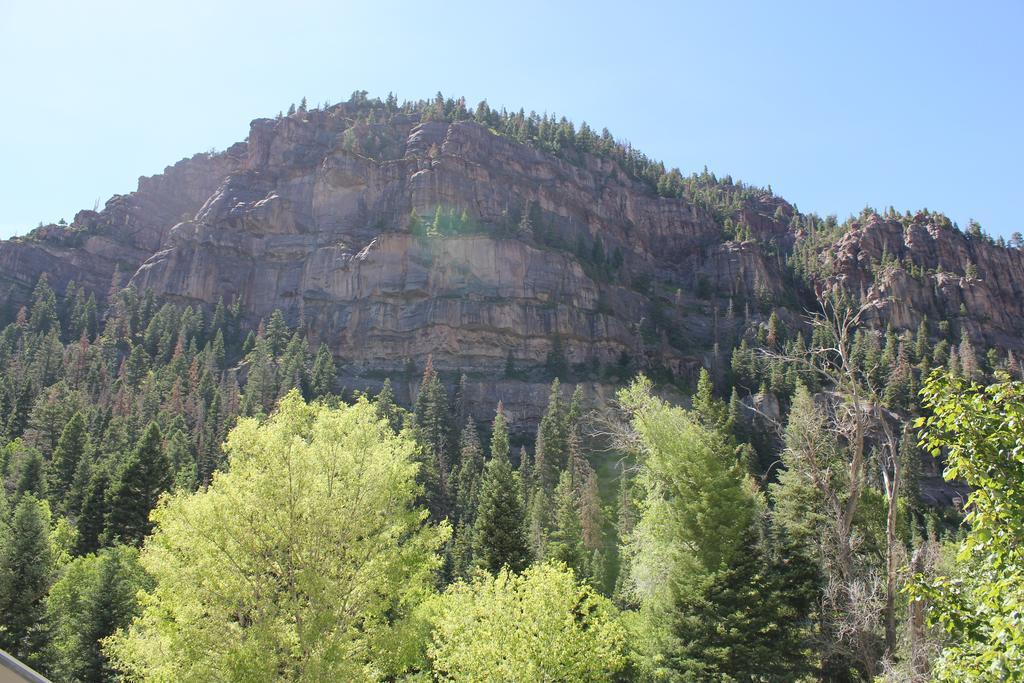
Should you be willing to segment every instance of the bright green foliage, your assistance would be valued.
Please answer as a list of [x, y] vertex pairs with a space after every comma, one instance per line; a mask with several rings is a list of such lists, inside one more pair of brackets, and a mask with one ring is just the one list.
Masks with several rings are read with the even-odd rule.
[[626, 634], [611, 603], [588, 587], [577, 582], [571, 570], [556, 564], [540, 564], [517, 576], [506, 569], [494, 576], [480, 575], [470, 584], [458, 582], [431, 603], [433, 630], [429, 653], [434, 674], [441, 681], [610, 681], [625, 665]]
[[151, 529], [149, 515], [162, 493], [170, 489], [173, 483], [173, 472], [162, 447], [160, 429], [154, 421], [149, 426], [137, 446], [125, 459], [112, 480], [107, 493], [107, 508], [105, 522], [106, 540], [138, 545]]
[[664, 578], [671, 574], [682, 579], [689, 575], [706, 573], [725, 565], [739, 549], [755, 517], [754, 500], [740, 467], [736, 464], [721, 435], [703, 428], [691, 415], [650, 395], [650, 383], [642, 377], [620, 393], [620, 402], [631, 412], [631, 422], [645, 448], [641, 483], [647, 492], [640, 519], [631, 542], [633, 558], [632, 574], [640, 595], [654, 599], [666, 586]]
[[920, 444], [937, 456], [944, 453], [947, 465], [943, 475], [949, 480], [961, 480], [971, 487], [965, 523], [971, 525], [958, 554], [959, 571], [953, 577], [943, 577], [928, 583], [921, 579], [912, 591], [916, 599], [930, 599], [930, 619], [941, 626], [950, 637], [933, 673], [938, 681], [993, 680], [1024, 681], [1024, 491], [1024, 383], [1003, 381], [983, 388], [960, 379], [933, 374], [921, 394], [933, 415], [916, 423], [924, 428]]
[[730, 417], [729, 406], [722, 400], [715, 397], [713, 391], [713, 384], [706, 368], [701, 368], [697, 385], [697, 389], [692, 401], [694, 415], [702, 426], [710, 430], [715, 431], [727, 439], [731, 439], [733, 423]]
[[[733, 591], [732, 582], [738, 575], [751, 582], [763, 566], [743, 566], [749, 559], [758, 502], [724, 435], [701, 425], [695, 415], [652, 397], [648, 380], [641, 378], [619, 394], [620, 404], [631, 414], [631, 424], [643, 447], [638, 485], [644, 493], [640, 518], [629, 537], [625, 548], [633, 597], [642, 605], [637, 638], [641, 656], [638, 664], [651, 675], [685, 680], [710, 674], [724, 675], [722, 648], [729, 642], [743, 642], [763, 653], [771, 650], [779, 638], [774, 630], [781, 627], [771, 615], [760, 621], [750, 612], [760, 600], [772, 600], [775, 596]], [[710, 619], [733, 624], [735, 632], [724, 635], [714, 630], [692, 628], [694, 622]]]
[[86, 454], [89, 444], [89, 439], [84, 418], [80, 412], [76, 412], [66, 424], [55, 449], [49, 467], [49, 479], [48, 494], [55, 503], [62, 506], [73, 483], [79, 463]]
[[113, 634], [117, 629], [127, 627], [138, 611], [137, 592], [150, 587], [150, 581], [137, 563], [138, 549], [121, 545], [78, 558], [68, 565], [60, 579], [54, 584], [47, 599], [47, 609], [53, 628], [53, 646], [55, 657], [53, 673], [56, 680], [73, 680], [94, 683], [111, 680], [117, 673], [101, 650], [101, 640]]
[[521, 495], [521, 488], [517, 474], [512, 468], [508, 455], [508, 436], [500, 405], [493, 424], [492, 457], [485, 467], [480, 490], [480, 496], [474, 528], [473, 556], [480, 567], [491, 573], [496, 573], [505, 566], [516, 572], [522, 571], [530, 562], [530, 553], [524, 524], [525, 510]]
[[9, 529], [2, 530], [6, 538], [0, 537], [0, 599], [0, 647], [33, 667], [45, 668], [49, 636], [49, 626], [46, 618], [45, 599], [53, 578], [53, 553], [49, 537], [50, 513], [47, 503], [36, 499], [32, 494], [23, 495], [14, 510]]
[[408, 651], [403, 618], [427, 590], [439, 563], [436, 554], [449, 530], [424, 526], [426, 512], [412, 506], [417, 494], [415, 447], [408, 437], [396, 435], [365, 399], [341, 409], [305, 404], [296, 391], [282, 399], [277, 413], [262, 424], [253, 419], [242, 420], [228, 437], [229, 470], [216, 473], [208, 489], [195, 494], [175, 493], [153, 513], [156, 529], [142, 551], [140, 563], [156, 579], [155, 589], [144, 597], [142, 616], [110, 643], [109, 651], [116, 664], [137, 676], [152, 680], [279, 681], [367, 680], [400, 674], [414, 654]]

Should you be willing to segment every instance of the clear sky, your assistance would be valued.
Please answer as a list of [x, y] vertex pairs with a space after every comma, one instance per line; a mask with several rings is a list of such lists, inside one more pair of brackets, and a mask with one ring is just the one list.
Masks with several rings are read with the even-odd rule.
[[305, 95], [311, 103], [343, 100], [355, 89], [412, 100], [443, 92], [510, 108], [554, 112], [611, 132], [686, 173], [703, 167], [773, 189], [805, 210], [844, 217], [864, 206], [941, 209], [964, 227], [971, 216], [996, 236], [1024, 229], [1020, 207], [1024, 192], [1024, 2], [667, 2], [480, 2], [260, 0], [0, 0], [0, 236], [23, 233], [41, 221], [51, 222], [135, 188], [138, 176], [152, 174], [181, 158], [245, 138], [252, 118], [273, 115]]

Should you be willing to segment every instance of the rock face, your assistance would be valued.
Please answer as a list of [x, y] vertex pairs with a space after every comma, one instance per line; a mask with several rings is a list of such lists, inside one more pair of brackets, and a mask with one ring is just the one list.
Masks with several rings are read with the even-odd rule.
[[875, 218], [841, 238], [834, 248], [834, 268], [838, 279], [876, 301], [877, 319], [898, 329], [914, 329], [925, 316], [932, 321], [950, 320], [979, 346], [1018, 349], [1024, 346], [1024, 251], [998, 247], [983, 239], [973, 239], [933, 220], [930, 215], [920, 214], [908, 222]]
[[[717, 363], [716, 343], [727, 353], [748, 316], [765, 315], [773, 306], [796, 305], [807, 296], [787, 273], [786, 256], [801, 236], [790, 228], [794, 207], [768, 193], [746, 199], [731, 215], [752, 238], [744, 242], [724, 240], [721, 219], [701, 202], [662, 197], [610, 159], [583, 153], [574, 163], [498, 134], [475, 122], [420, 121], [420, 115], [396, 112], [382, 121], [365, 115], [357, 104], [348, 103], [286, 117], [254, 120], [247, 140], [221, 153], [196, 155], [140, 182], [137, 192], [112, 198], [101, 212], [81, 211], [70, 226], [50, 226], [0, 244], [0, 290], [12, 308], [24, 302], [39, 275], [45, 272], [59, 293], [71, 279], [102, 296], [119, 276], [170, 301], [206, 306], [239, 298], [252, 324], [279, 308], [292, 323], [305, 322], [312, 343], [326, 342], [338, 358], [341, 377], [349, 388], [373, 388], [390, 375], [399, 393], [412, 391], [428, 355], [448, 379], [467, 372], [468, 390], [485, 406], [502, 399], [514, 418], [535, 419], [544, 405], [552, 363], [564, 363], [594, 398], [610, 395], [618, 367], [656, 367], [677, 378], [690, 379], [700, 366]], [[973, 242], [960, 233], [918, 220], [909, 225], [878, 219], [849, 232], [822, 253], [833, 262], [832, 278], [877, 299], [877, 321], [912, 330], [923, 315], [935, 320], [962, 317], [961, 328], [981, 343], [1019, 349], [1024, 343], [1024, 253]], [[924, 274], [894, 268], [881, 273], [873, 264], [890, 258], [915, 264]]]
[[104, 297], [116, 273], [120, 274], [118, 284], [123, 284], [164, 242], [172, 226], [194, 215], [228, 174], [235, 170], [245, 158], [246, 144], [240, 143], [221, 154], [199, 154], [169, 167], [157, 176], [140, 178], [137, 192], [112, 197], [101, 211], [84, 210], [79, 212], [69, 226], [51, 225], [38, 228], [28, 236], [0, 242], [0, 293], [10, 309], [25, 304], [39, 276], [45, 272], [55, 290], [62, 293], [71, 280]]

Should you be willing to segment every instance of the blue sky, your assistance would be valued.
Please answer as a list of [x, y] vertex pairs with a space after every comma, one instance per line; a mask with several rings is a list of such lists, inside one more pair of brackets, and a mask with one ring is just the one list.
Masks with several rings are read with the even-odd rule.
[[511, 108], [553, 112], [609, 130], [656, 158], [689, 172], [703, 167], [773, 189], [805, 210], [845, 217], [865, 206], [940, 209], [964, 226], [971, 216], [996, 236], [1024, 229], [1019, 200], [1024, 186], [1024, 51], [1022, 2], [629, 2], [511, 2], [410, 2], [244, 1], [0, 0], [0, 93], [0, 237], [18, 234], [135, 188], [138, 176], [154, 174], [178, 159], [245, 138], [251, 118], [273, 115], [304, 96], [313, 102], [344, 100], [356, 88], [413, 100], [442, 92]]

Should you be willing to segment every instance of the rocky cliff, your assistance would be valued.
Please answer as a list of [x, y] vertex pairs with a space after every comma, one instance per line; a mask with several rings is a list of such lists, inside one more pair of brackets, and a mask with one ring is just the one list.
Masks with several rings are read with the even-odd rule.
[[[745, 191], [742, 200], [718, 207], [683, 193], [661, 193], [614, 158], [584, 151], [570, 157], [515, 140], [475, 120], [433, 120], [422, 112], [383, 109], [353, 102], [252, 123], [248, 139], [221, 153], [196, 155], [140, 182], [137, 192], [112, 198], [101, 212], [81, 211], [69, 226], [49, 226], [0, 244], [0, 287], [12, 309], [24, 301], [39, 275], [46, 272], [58, 293], [71, 279], [102, 296], [121, 275], [139, 290], [150, 289], [167, 300], [204, 306], [240, 298], [252, 324], [279, 308], [292, 323], [303, 322], [313, 343], [326, 342], [338, 358], [341, 377], [349, 388], [373, 388], [388, 375], [411, 392], [428, 355], [443, 375], [468, 374], [471, 398], [490, 406], [500, 397], [514, 417], [535, 418], [544, 402], [547, 382], [557, 366], [595, 395], [606, 395], [626, 369], [644, 368], [687, 382], [699, 366], [718, 363], [743, 332], [775, 308], [795, 319], [815, 286], [794, 276], [786, 260], [806, 236], [794, 207], [769, 192]], [[951, 319], [980, 346], [1024, 347], [1024, 253], [973, 240], [950, 227], [931, 223], [928, 215], [906, 220], [873, 217], [812, 248], [815, 259], [828, 266], [820, 276], [874, 298], [878, 322], [912, 330], [924, 315], [933, 321]], [[731, 239], [730, 225], [743, 226], [742, 239]]]

